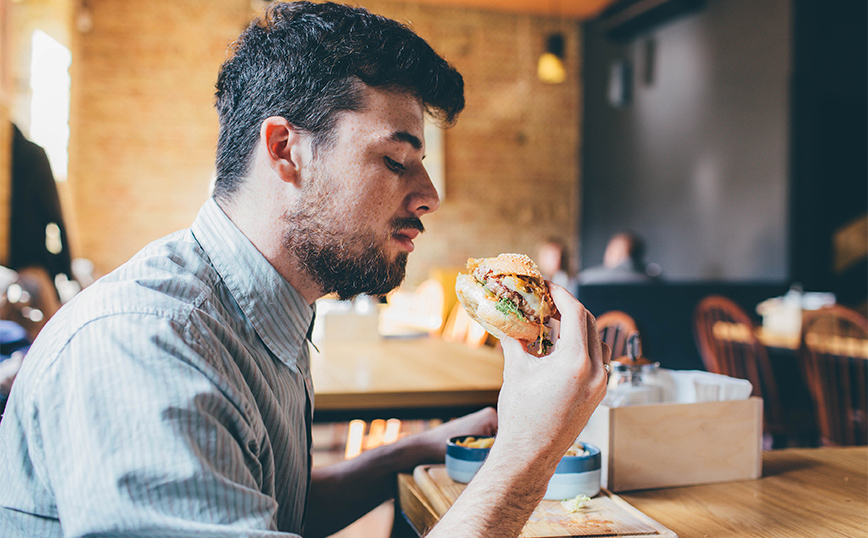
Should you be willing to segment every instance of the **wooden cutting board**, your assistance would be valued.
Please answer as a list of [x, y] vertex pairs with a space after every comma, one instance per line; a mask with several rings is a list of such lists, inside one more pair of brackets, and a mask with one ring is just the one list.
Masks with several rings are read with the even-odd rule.
[[[543, 500], [530, 517], [519, 536], [524, 537], [631, 537], [678, 538], [675, 533], [650, 518], [610, 492], [603, 490], [599, 494], [586, 503], [585, 507], [576, 512], [568, 512], [559, 501]], [[443, 465], [421, 465], [414, 470], [413, 477], [418, 487], [425, 495], [438, 516], [441, 518], [467, 486], [451, 480]]]

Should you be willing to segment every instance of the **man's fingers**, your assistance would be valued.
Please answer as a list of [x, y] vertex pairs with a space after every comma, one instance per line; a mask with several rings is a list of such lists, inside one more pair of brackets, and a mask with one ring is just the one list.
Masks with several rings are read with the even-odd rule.
[[559, 322], [561, 318], [560, 313], [560, 308], [558, 308], [557, 300], [554, 300], [554, 289], [562, 287], [550, 281], [544, 281], [548, 288], [549, 294], [553, 299], [555, 303], [555, 309], [550, 318], [557, 319]]
[[597, 329], [595, 317], [588, 312], [587, 320], [589, 339], [589, 346], [592, 351], [602, 346], [598, 330]]
[[505, 337], [501, 339], [501, 346], [503, 347], [504, 365], [504, 369], [503, 376], [505, 381], [512, 376], [521, 376], [518, 372], [522, 366], [521, 361], [527, 361], [528, 354], [522, 342], [513, 338]]
[[[587, 319], [589, 338], [589, 355], [592, 364], [596, 365], [599, 359], [599, 364], [609, 373], [610, 368], [611, 354], [611, 350], [609, 346], [601, 341], [598, 329], [597, 329], [595, 317], [589, 313]], [[597, 356], [599, 353], [599, 358]]]
[[501, 345], [505, 351], [504, 355], [510, 355], [519, 351], [520, 350], [525, 351], [524, 346], [522, 342], [516, 339], [508, 337], [502, 337], [500, 340]]
[[588, 315], [589, 348], [591, 353], [596, 353], [596, 349], [600, 349], [600, 357], [604, 365], [607, 364], [611, 357], [611, 350], [608, 345], [602, 342], [600, 336], [599, 331], [596, 324], [596, 320], [594, 316], [588, 313]]
[[[565, 288], [549, 282], [550, 293], [560, 316], [561, 325], [567, 324], [581, 327], [585, 324], [580, 319], [581, 313], [584, 309], [581, 305]], [[578, 310], [575, 306], [579, 306]]]

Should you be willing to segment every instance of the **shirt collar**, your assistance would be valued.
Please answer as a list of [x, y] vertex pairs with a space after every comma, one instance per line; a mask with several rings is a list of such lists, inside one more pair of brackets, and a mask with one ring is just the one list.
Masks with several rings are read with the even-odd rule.
[[291, 366], [307, 368], [295, 362], [300, 355], [313, 320], [315, 310], [276, 270], [227, 216], [212, 197], [202, 207], [191, 227], [193, 235], [210, 258], [213, 266], [267, 347], [283, 362]]

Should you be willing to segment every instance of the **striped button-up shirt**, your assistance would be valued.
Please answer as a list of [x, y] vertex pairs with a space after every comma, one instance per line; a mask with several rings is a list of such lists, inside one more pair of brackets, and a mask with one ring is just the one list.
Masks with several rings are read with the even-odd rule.
[[313, 309], [278, 273], [211, 199], [204, 205], [192, 226], [149, 245], [128, 262], [81, 293], [51, 318], [25, 359], [0, 425], [0, 536], [270, 536], [301, 532], [310, 477], [310, 424], [313, 406], [308, 347], [305, 340], [314, 315]]

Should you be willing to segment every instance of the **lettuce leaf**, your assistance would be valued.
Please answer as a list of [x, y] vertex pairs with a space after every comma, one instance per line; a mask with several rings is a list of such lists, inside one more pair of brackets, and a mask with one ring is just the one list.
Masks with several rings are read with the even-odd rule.
[[507, 315], [512, 314], [518, 317], [523, 320], [526, 319], [524, 315], [517, 307], [514, 303], [505, 298], [499, 298], [496, 304], [496, 309], [502, 313], [507, 314]]
[[591, 500], [587, 495], [580, 494], [575, 497], [561, 501], [561, 503], [565, 510], [569, 513], [574, 513], [586, 507], [586, 503]]

